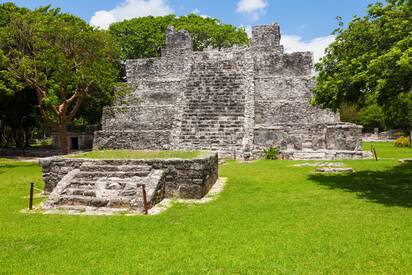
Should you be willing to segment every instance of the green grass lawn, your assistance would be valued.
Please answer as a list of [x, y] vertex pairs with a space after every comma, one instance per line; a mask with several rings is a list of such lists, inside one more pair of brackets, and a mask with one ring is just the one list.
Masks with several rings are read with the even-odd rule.
[[363, 149], [366, 150], [370, 151], [372, 145], [375, 148], [377, 152], [378, 158], [387, 158], [392, 159], [407, 158], [411, 158], [412, 154], [412, 149], [408, 148], [400, 148], [394, 147], [394, 143], [386, 142], [388, 143], [379, 143], [367, 142], [363, 143]]
[[77, 158], [104, 159], [165, 159], [170, 158], [187, 159], [191, 159], [202, 156], [205, 152], [197, 151], [149, 151], [127, 150], [98, 150], [79, 154], [72, 156], [68, 157]]
[[101, 274], [134, 273], [147, 274], [198, 274], [202, 273], [223, 274], [412, 274], [412, 164], [398, 164], [396, 157], [412, 157], [412, 149], [396, 149], [386, 144], [374, 144], [383, 160], [344, 161], [346, 165], [353, 167], [357, 172], [353, 174], [323, 175], [313, 173], [314, 167], [293, 167], [298, 162], [288, 161], [259, 161], [251, 163], [230, 162], [220, 167], [220, 175], [230, 178], [224, 192], [214, 201], [204, 205], [175, 204], [172, 208], [157, 216], [126, 216], [96, 217], [32, 214], [24, 214], [19, 211], [27, 206], [29, 182], [34, 180], [37, 188], [42, 188], [40, 169], [34, 164], [0, 160], [0, 273], [40, 274]]

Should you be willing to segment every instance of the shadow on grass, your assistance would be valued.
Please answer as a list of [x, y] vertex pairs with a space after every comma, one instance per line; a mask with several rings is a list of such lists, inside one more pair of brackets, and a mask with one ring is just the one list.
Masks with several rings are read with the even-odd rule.
[[309, 180], [314, 181], [324, 186], [326, 186], [332, 189], [341, 189], [350, 192], [356, 192], [360, 198], [389, 206], [393, 206], [412, 207], [412, 163], [396, 166], [391, 169], [383, 171], [362, 171], [351, 174], [324, 175], [320, 174], [314, 174], [309, 176]]

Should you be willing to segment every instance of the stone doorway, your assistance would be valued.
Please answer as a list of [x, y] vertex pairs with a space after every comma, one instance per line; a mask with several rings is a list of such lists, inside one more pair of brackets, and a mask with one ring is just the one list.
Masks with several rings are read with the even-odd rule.
[[77, 137], [71, 137], [70, 140], [71, 141], [70, 143], [71, 147], [70, 145], [71, 150], [79, 150], [79, 138]]

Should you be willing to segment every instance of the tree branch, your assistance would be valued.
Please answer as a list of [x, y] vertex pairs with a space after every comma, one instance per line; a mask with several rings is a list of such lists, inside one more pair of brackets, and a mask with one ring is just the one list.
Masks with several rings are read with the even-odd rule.
[[83, 101], [84, 96], [82, 94], [81, 96], [77, 98], [75, 105], [71, 111], [67, 117], [66, 115], [65, 122], [68, 123], [73, 119], [80, 107]]

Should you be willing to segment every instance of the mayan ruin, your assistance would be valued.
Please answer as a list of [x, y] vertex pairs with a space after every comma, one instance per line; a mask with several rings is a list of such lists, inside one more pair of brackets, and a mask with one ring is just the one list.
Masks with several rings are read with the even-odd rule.
[[276, 24], [253, 27], [250, 47], [235, 47], [227, 49], [209, 49], [199, 52], [192, 51], [192, 39], [187, 31], [168, 28], [166, 35], [166, 46], [160, 58], [130, 60], [126, 62], [127, 79], [134, 92], [127, 98], [127, 104], [108, 108], [104, 112], [101, 131], [95, 133], [94, 147], [100, 149], [177, 150], [186, 150], [195, 149], [216, 151], [221, 156], [251, 159], [259, 157], [263, 149], [270, 147], [277, 147], [284, 159], [341, 159], [362, 158], [361, 143], [362, 126], [340, 122], [339, 115], [310, 105], [310, 100], [315, 83], [313, 72], [313, 55], [309, 52], [284, 53], [284, 49], [280, 42], [280, 27]]

